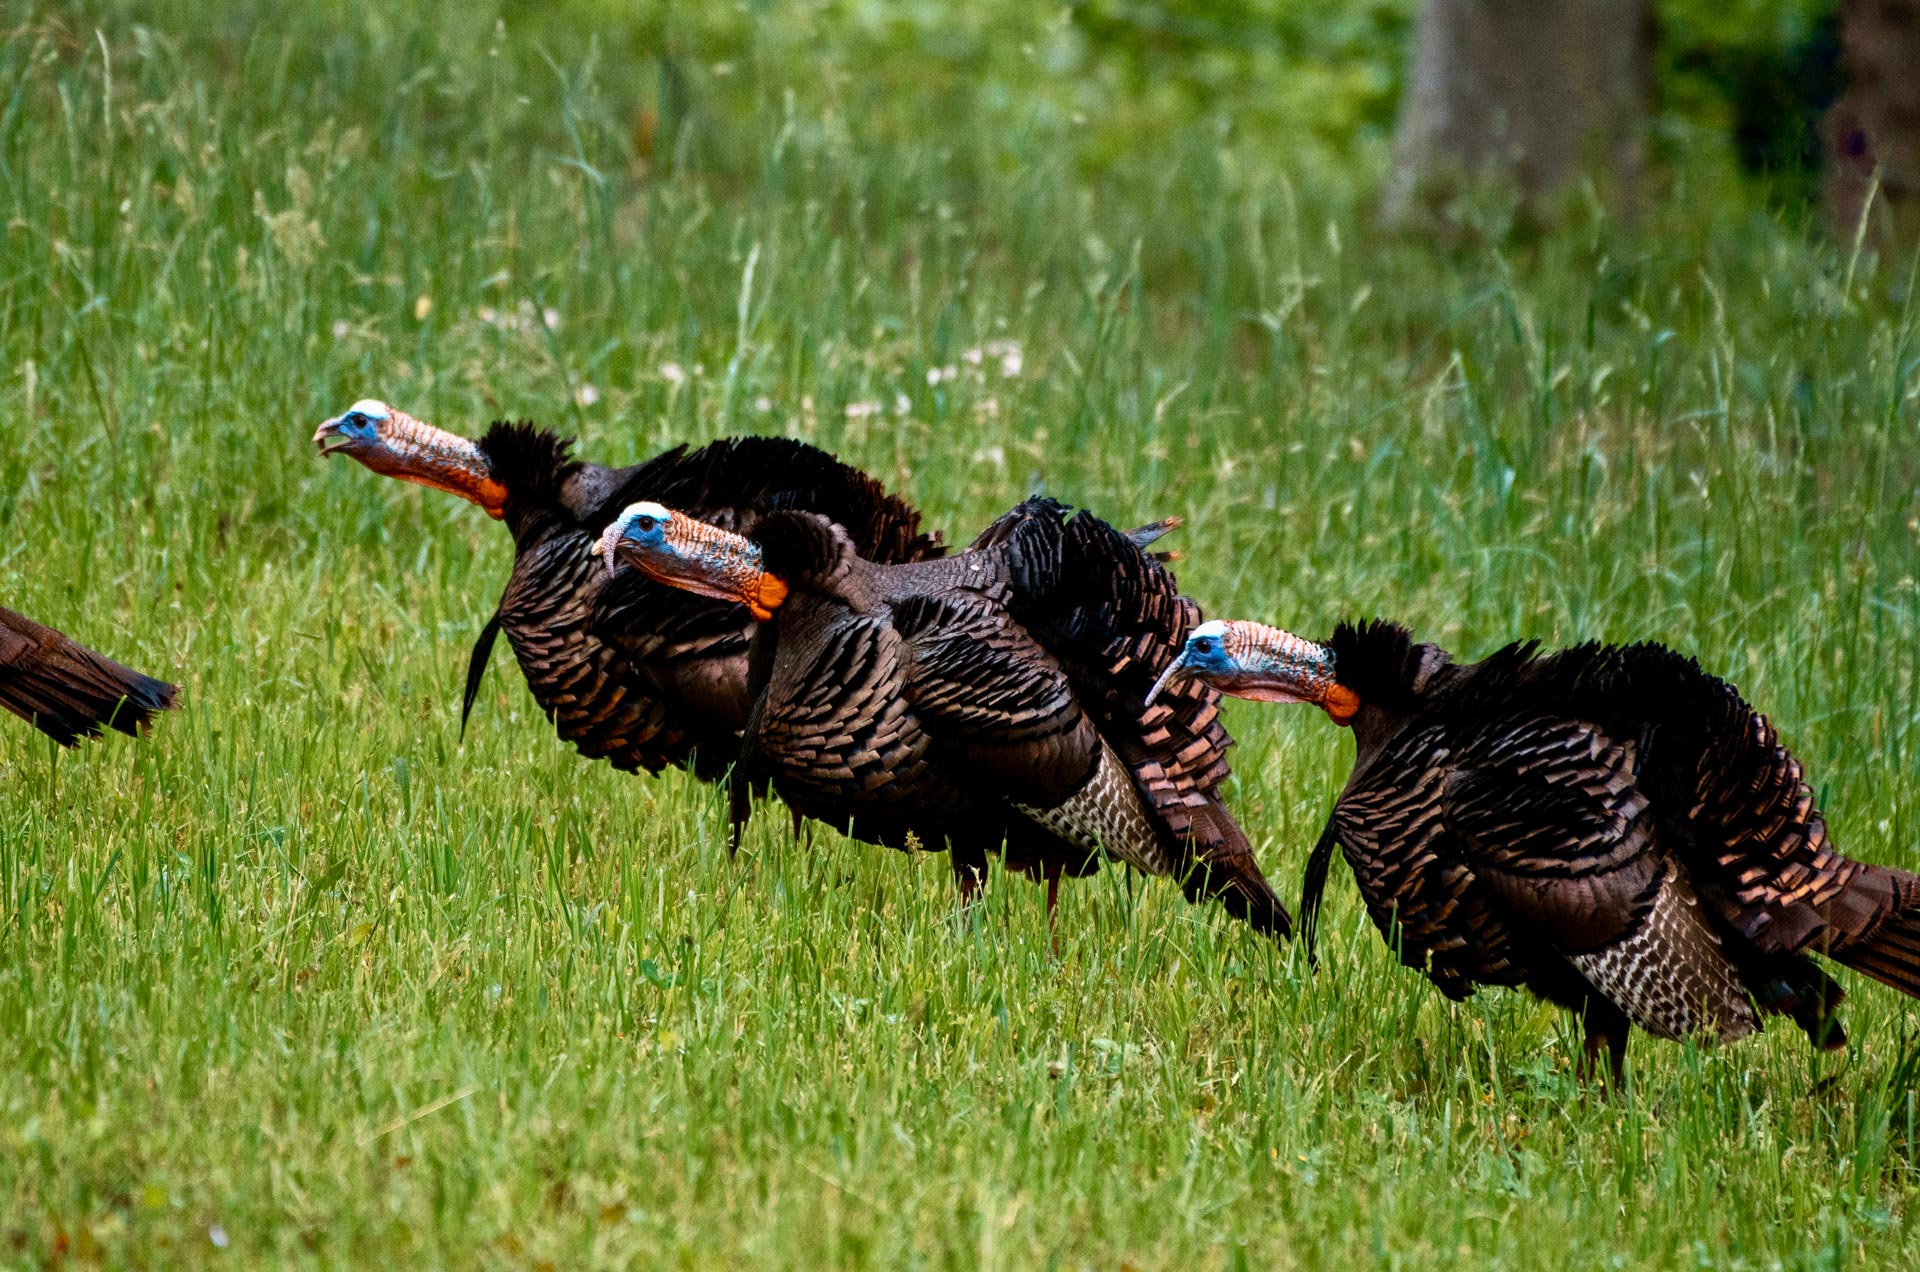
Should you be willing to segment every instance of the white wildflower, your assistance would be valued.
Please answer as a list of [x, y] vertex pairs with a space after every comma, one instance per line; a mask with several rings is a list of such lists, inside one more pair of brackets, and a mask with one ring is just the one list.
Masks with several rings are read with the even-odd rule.
[[881, 414], [884, 406], [879, 402], [870, 400], [850, 403], [845, 408], [845, 414], [848, 419], [865, 419]]
[[345, 339], [351, 332], [351, 325], [346, 319], [337, 319], [331, 325], [331, 333], [334, 339], [339, 340]]
[[574, 389], [574, 399], [577, 405], [583, 407], [591, 407], [600, 401], [601, 396], [597, 388], [590, 383], [582, 382]]
[[688, 378], [686, 371], [682, 366], [675, 362], [669, 361], [660, 365], [659, 374], [670, 384], [676, 387], [684, 385]]
[[481, 321], [503, 332], [510, 333], [519, 333], [532, 330], [534, 310], [530, 302], [522, 300], [514, 311], [497, 311], [489, 306], [482, 306], [475, 313]]
[[895, 398], [894, 407], [895, 415], [907, 415], [912, 410], [912, 401], [905, 393], [898, 393]]
[[773, 403], [767, 395], [760, 395], [753, 400], [752, 407], [754, 413], [765, 414], [773, 411]]
[[1017, 341], [1003, 339], [988, 342], [984, 353], [998, 360], [1000, 373], [1003, 378], [1018, 378], [1023, 372], [1023, 349]]

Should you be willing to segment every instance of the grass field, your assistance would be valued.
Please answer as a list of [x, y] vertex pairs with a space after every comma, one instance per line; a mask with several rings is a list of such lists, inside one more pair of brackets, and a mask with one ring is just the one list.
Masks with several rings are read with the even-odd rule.
[[[9, 6], [0, 61], [0, 600], [188, 687], [151, 739], [59, 754], [22, 726], [0, 728], [0, 1267], [72, 1260], [124, 1265], [1245, 1268], [1837, 1268], [1920, 1263], [1920, 1050], [1914, 1005], [1848, 974], [1850, 1050], [1819, 1059], [1787, 1028], [1715, 1054], [1637, 1040], [1632, 1094], [1609, 1103], [1576, 1087], [1572, 1023], [1506, 991], [1456, 1007], [1393, 962], [1337, 869], [1319, 974], [1160, 883], [1108, 875], [1067, 889], [1058, 958], [1049, 955], [1040, 889], [997, 876], [977, 917], [956, 916], [946, 866], [759, 819], [733, 861], [717, 796], [682, 777], [622, 777], [558, 744], [502, 651], [463, 743], [456, 714], [467, 649], [507, 573], [508, 536], [468, 505], [311, 455], [314, 424], [372, 395], [464, 432], [504, 414], [560, 425], [607, 462], [743, 430], [803, 436], [875, 470], [961, 539], [1036, 486], [1126, 523], [1183, 514], [1181, 581], [1209, 610], [1323, 633], [1340, 614], [1391, 613], [1470, 657], [1517, 635], [1669, 639], [1740, 682], [1809, 764], [1843, 849], [1920, 868], [1920, 342], [1910, 267], [1830, 247], [1757, 211], [1704, 142], [1683, 137], [1639, 226], [1578, 210], [1561, 234], [1504, 248], [1386, 241], [1368, 223], [1377, 139], [1334, 168], [1277, 136], [1165, 110], [1115, 153], [1096, 78], [1046, 63], [1058, 15], [1036, 13], [1032, 77], [969, 74], [977, 42], [868, 65], [848, 6], [767, 5], [721, 62], [651, 7], [439, 5], [408, 19], [344, 4], [294, 9], [215, 4]], [[1351, 757], [1350, 739], [1310, 714], [1234, 703], [1235, 806], [1287, 896]]]

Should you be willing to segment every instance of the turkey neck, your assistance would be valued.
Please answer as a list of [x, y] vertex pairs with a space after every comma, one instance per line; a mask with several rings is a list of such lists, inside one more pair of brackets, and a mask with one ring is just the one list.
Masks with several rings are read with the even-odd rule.
[[1356, 745], [1355, 757], [1349, 785], [1360, 780], [1393, 738], [1407, 727], [1412, 717], [1406, 713], [1374, 704], [1363, 703], [1350, 722]]
[[830, 598], [857, 612], [866, 612], [877, 602], [874, 573], [889, 567], [876, 566], [860, 558], [843, 527], [812, 513], [780, 512], [766, 516], [748, 537], [761, 549], [763, 569], [792, 589]]
[[[1440, 646], [1425, 643], [1414, 646], [1416, 657], [1409, 680], [1396, 683], [1393, 692], [1372, 696], [1362, 690], [1361, 704], [1349, 723], [1355, 737], [1356, 755], [1348, 786], [1358, 782], [1390, 742], [1418, 719], [1436, 710], [1444, 710], [1447, 702], [1472, 675], [1476, 665], [1462, 667]], [[1391, 677], [1388, 668], [1377, 664], [1364, 668], [1343, 667], [1343, 676], [1353, 671]]]

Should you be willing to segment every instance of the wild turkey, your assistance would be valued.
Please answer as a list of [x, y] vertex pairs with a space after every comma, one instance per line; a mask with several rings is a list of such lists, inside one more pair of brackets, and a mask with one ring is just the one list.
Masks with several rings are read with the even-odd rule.
[[1085, 512], [1071, 518], [1052, 500], [1033, 498], [1000, 519], [959, 556], [911, 564], [878, 564], [863, 559], [845, 530], [822, 516], [792, 511], [768, 515], [743, 537], [652, 501], [633, 505], [609, 526], [602, 545], [611, 571], [622, 560], [659, 581], [705, 595], [737, 598], [765, 623], [756, 644], [755, 707], [745, 732], [743, 772], [763, 766], [790, 807], [877, 844], [949, 849], [963, 895], [972, 895], [990, 852], [1004, 850], [1009, 868], [1046, 877], [1051, 915], [1059, 878], [1097, 870], [1102, 849], [1145, 873], [1178, 877], [1192, 900], [1219, 897], [1231, 913], [1278, 940], [1289, 932], [1289, 917], [1261, 874], [1245, 836], [1219, 799], [1230, 741], [1218, 721], [1218, 695], [1195, 683], [1147, 709], [1141, 698], [1199, 614], [1145, 547], [1169, 522], [1124, 535]]
[[1337, 843], [1353, 868], [1373, 921], [1407, 965], [1424, 971], [1449, 998], [1464, 999], [1478, 984], [1519, 985], [1585, 1016], [1585, 1073], [1605, 1046], [1615, 1081], [1621, 1077], [1630, 1022], [1659, 1038], [1729, 1040], [1760, 1030], [1763, 1014], [1788, 1015], [1823, 1049], [1845, 1045], [1835, 1011], [1843, 992], [1807, 954], [1821, 955], [1920, 997], [1920, 876], [1839, 856], [1800, 768], [1765, 717], [1694, 660], [1656, 644], [1587, 644], [1542, 657], [1535, 642], [1511, 644], [1478, 664], [1462, 665], [1392, 623], [1341, 624], [1325, 645], [1248, 621], [1199, 626], [1162, 685], [1198, 679], [1236, 697], [1315, 704], [1356, 733], [1356, 766], [1309, 861], [1302, 915], [1308, 954], [1331, 851]]
[[608, 468], [571, 459], [571, 441], [527, 424], [496, 423], [475, 443], [370, 399], [321, 424], [313, 439], [323, 454], [348, 454], [375, 472], [456, 493], [507, 524], [515, 541], [515, 560], [505, 590], [472, 651], [462, 706], [463, 729], [498, 631], [504, 629], [533, 695], [563, 741], [626, 772], [690, 766], [703, 780], [716, 780], [734, 759], [746, 711], [746, 654], [753, 625], [744, 606], [661, 586], [635, 574], [609, 582], [594, 553], [597, 538], [619, 509], [641, 496], [677, 500], [719, 524], [745, 530], [774, 508], [799, 508], [822, 512], [852, 527], [858, 549], [882, 561], [911, 561], [941, 554], [939, 536], [919, 533], [919, 514], [867, 476], [811, 446], [785, 439], [746, 438], [712, 443], [692, 452], [682, 445], [630, 468]]
[[0, 608], [0, 706], [28, 721], [59, 744], [71, 748], [83, 737], [97, 737], [105, 726], [136, 737], [153, 714], [173, 706], [177, 686], [142, 675], [75, 642], [62, 633], [32, 621], [11, 610]]

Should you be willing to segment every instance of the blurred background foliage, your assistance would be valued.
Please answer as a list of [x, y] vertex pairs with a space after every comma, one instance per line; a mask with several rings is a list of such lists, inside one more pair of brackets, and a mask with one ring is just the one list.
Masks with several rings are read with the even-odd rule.
[[[1147, 162], [1178, 133], [1199, 127], [1218, 137], [1283, 145], [1296, 176], [1330, 187], [1378, 182], [1400, 97], [1416, 0], [1080, 0], [1060, 7], [991, 0], [968, 5], [870, 0], [767, 1], [741, 4], [640, 5], [623, 25], [632, 53], [658, 58], [657, 117], [669, 146], [699, 124], [700, 107], [744, 109], [771, 79], [832, 94], [849, 105], [919, 95], [932, 109], [957, 97], [1003, 128], [1077, 131], [1089, 165]], [[1659, 5], [1659, 135], [1670, 155], [1735, 166], [1790, 195], [1806, 193], [1805, 170], [1815, 162], [1811, 123], [1835, 94], [1834, 0], [1664, 0]], [[527, 4], [526, 14], [591, 31], [599, 0], [568, 0], [556, 6]]]
[[[633, 109], [635, 156], [652, 165], [693, 164], [722, 177], [754, 162], [763, 147], [732, 134], [728, 121], [778, 121], [804, 150], [810, 125], [860, 130], [863, 144], [913, 144], [959, 112], [977, 124], [975, 161], [1018, 162], [1024, 138], [1071, 139], [1088, 170], [1154, 168], [1166, 150], [1197, 131], [1217, 141], [1275, 150], [1288, 176], [1327, 194], [1369, 195], [1383, 178], [1416, 0], [1083, 0], [1051, 7], [1005, 0], [750, 0], [740, 3], [610, 3], [606, 0], [515, 0], [500, 7], [520, 46], [530, 39], [562, 66], [597, 46], [610, 72], [599, 87]], [[1816, 115], [1835, 95], [1833, 0], [1661, 0], [1656, 140], [1665, 158], [1737, 169], [1779, 204], [1807, 195]], [[473, 30], [451, 32], [439, 17], [411, 19], [402, 11], [354, 14], [369, 25], [402, 28], [414, 20], [421, 58], [451, 57], [460, 43], [488, 44], [493, 14], [476, 11]], [[154, 24], [238, 49], [249, 42], [244, 5], [195, 22]], [[312, 49], [324, 61], [341, 39], [337, 20], [317, 23], [333, 33]], [[65, 24], [77, 36], [91, 24], [84, 4], [70, 9]]]

